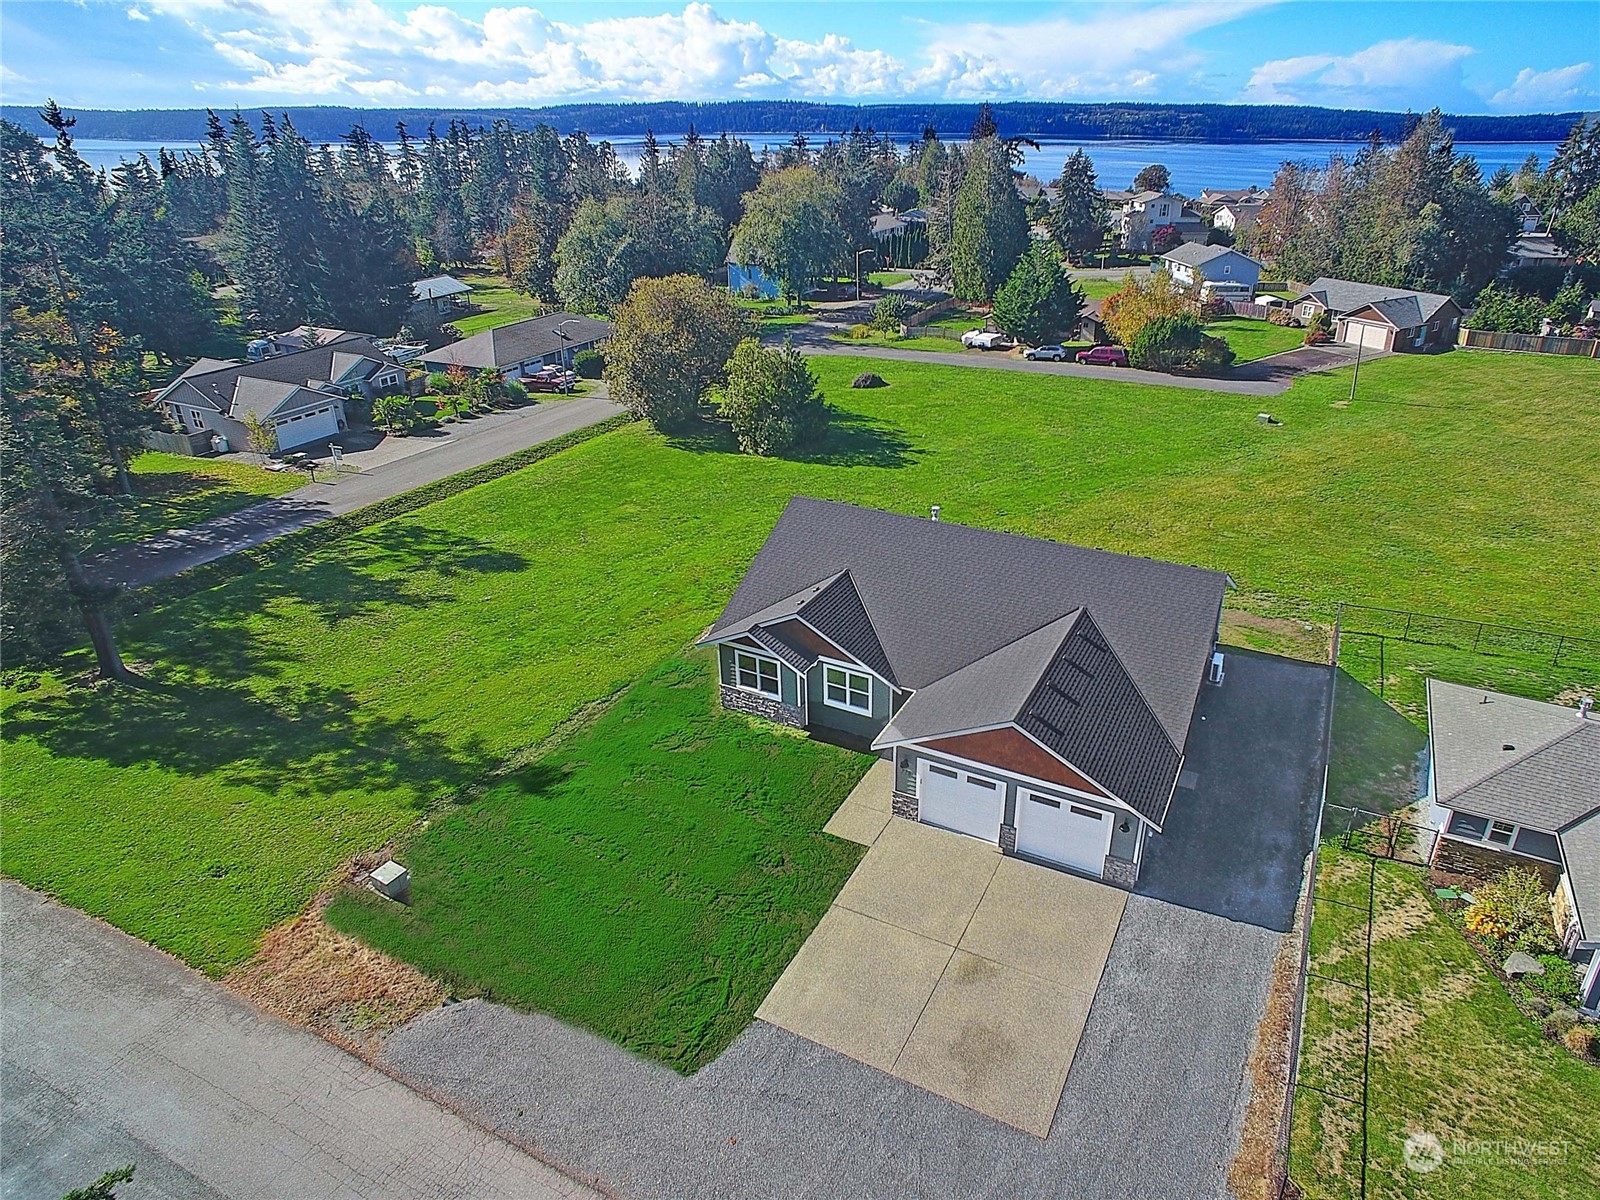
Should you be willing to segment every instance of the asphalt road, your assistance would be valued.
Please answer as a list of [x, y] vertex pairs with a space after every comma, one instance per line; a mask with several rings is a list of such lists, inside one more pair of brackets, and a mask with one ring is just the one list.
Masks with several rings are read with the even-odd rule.
[[125, 587], [138, 588], [302, 528], [487, 463], [600, 422], [624, 411], [606, 399], [591, 396], [538, 405], [454, 429], [424, 450], [353, 475], [339, 476], [337, 483], [314, 483], [281, 497], [97, 556], [86, 565], [96, 578]]
[[256, 1011], [239, 998], [154, 949], [13, 883], [0, 883], [0, 926], [6, 951], [0, 969], [0, 1142], [0, 1195], [50, 1200], [131, 1162], [136, 1168], [133, 1183], [117, 1188], [120, 1200], [330, 1200], [347, 1197], [554, 1200], [598, 1194], [321, 1039]]
[[[1298, 349], [1236, 367], [1222, 378], [1185, 377], [1128, 368], [1081, 366], [1075, 363], [1032, 362], [1011, 353], [958, 350], [943, 352], [835, 342], [828, 336], [842, 329], [820, 325], [790, 327], [777, 336], [789, 336], [806, 355], [846, 356], [1007, 371], [1072, 378], [1090, 379], [1268, 398], [1285, 393], [1298, 375], [1346, 366], [1353, 362], [1353, 351], [1347, 355], [1345, 347]], [[1380, 356], [1368, 354], [1366, 361]]]

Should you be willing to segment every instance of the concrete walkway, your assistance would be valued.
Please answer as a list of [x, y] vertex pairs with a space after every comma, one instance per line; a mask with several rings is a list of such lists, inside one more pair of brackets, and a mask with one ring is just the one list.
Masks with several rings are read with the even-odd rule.
[[319, 473], [317, 482], [284, 496], [97, 556], [87, 564], [95, 577], [117, 586], [139, 588], [225, 556], [507, 456], [608, 419], [624, 411], [604, 396], [588, 396], [570, 400], [558, 400], [487, 416], [476, 421], [450, 426], [447, 435], [404, 440], [406, 453], [398, 457], [377, 450], [364, 452], [375, 465], [359, 473], [334, 476]]
[[0, 1058], [3, 1104], [0, 1108], [0, 1195], [55, 1198], [132, 1162], [135, 1180], [117, 1190], [122, 1200], [274, 1200], [372, 1197], [547, 1200], [598, 1195], [319, 1038], [271, 1018], [166, 955], [13, 883], [0, 883], [0, 929], [5, 947], [0, 994]]

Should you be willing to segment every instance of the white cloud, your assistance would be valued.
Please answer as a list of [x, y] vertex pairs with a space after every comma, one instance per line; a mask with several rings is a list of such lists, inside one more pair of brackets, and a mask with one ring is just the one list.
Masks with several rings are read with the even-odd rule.
[[1383, 41], [1350, 55], [1309, 55], [1269, 61], [1256, 68], [1238, 99], [1243, 102], [1270, 104], [1313, 104], [1358, 108], [1399, 108], [1452, 103], [1461, 91], [1461, 63], [1475, 52], [1472, 47], [1425, 39], [1407, 38]]
[[144, 9], [181, 18], [208, 38], [239, 77], [202, 87], [210, 91], [338, 102], [425, 96], [477, 104], [521, 104], [585, 98], [628, 99], [783, 97], [827, 98], [1054, 98], [1098, 94], [1157, 97], [1165, 80], [1192, 71], [1199, 60], [1184, 45], [1191, 34], [1236, 20], [1248, 10], [1279, 0], [1241, 0], [1228, 6], [1195, 1], [1101, 5], [1077, 15], [1011, 25], [911, 23], [907, 45], [891, 51], [863, 47], [836, 33], [803, 40], [775, 36], [754, 20], [729, 19], [699, 0], [676, 12], [599, 19], [572, 25], [531, 6], [494, 7], [474, 18], [434, 3], [402, 8], [369, 0], [141, 0]]
[[126, 11], [126, 15], [129, 20], [141, 22], [149, 22], [151, 18], [148, 14], [144, 12], [136, 6], [131, 6]]
[[1585, 107], [1593, 103], [1597, 97], [1596, 88], [1582, 85], [1593, 72], [1593, 63], [1583, 62], [1539, 72], [1527, 67], [1520, 71], [1511, 85], [1492, 94], [1489, 103], [1498, 108], [1522, 112]]

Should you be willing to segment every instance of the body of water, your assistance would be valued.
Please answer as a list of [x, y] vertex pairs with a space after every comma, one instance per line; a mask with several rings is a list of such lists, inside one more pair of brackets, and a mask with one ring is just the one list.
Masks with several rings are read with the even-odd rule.
[[[1286, 141], [1236, 144], [1147, 140], [1083, 141], [1042, 141], [1038, 150], [1027, 148], [1024, 169], [1047, 183], [1058, 176], [1065, 158], [1080, 148], [1092, 158], [1102, 188], [1128, 188], [1140, 169], [1155, 162], [1168, 166], [1174, 190], [1193, 197], [1205, 188], [1229, 189], [1268, 185], [1282, 162], [1294, 161], [1320, 165], [1336, 152], [1353, 157], [1361, 144]], [[1532, 152], [1545, 164], [1555, 152], [1556, 143], [1462, 143], [1457, 143], [1457, 151], [1475, 157], [1486, 178], [1503, 165], [1515, 170]], [[114, 167], [118, 162], [145, 154], [154, 162], [162, 144], [154, 142], [81, 139], [76, 143], [82, 156], [94, 166]], [[621, 161], [635, 169], [642, 151], [643, 137], [590, 134], [592, 141], [610, 140]], [[789, 142], [788, 134], [740, 134], [759, 154], [765, 146], [775, 150]], [[808, 135], [813, 147], [827, 140], [823, 135]], [[664, 147], [675, 135], [658, 135], [658, 140]], [[198, 149], [199, 144], [168, 147], [174, 150]]]

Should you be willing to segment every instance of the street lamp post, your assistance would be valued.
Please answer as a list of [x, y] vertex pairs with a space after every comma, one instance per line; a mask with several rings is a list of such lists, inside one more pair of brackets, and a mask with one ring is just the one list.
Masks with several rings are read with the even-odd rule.
[[[556, 328], [556, 332], [562, 343], [561, 350], [563, 371], [570, 369], [567, 343], [569, 339], [564, 330], [566, 326], [575, 323], [578, 318], [570, 318], [559, 323]], [[564, 391], [570, 393], [571, 387], [564, 382]]]
[[1362, 359], [1362, 351], [1364, 347], [1364, 340], [1357, 340], [1357, 356], [1353, 373], [1349, 399], [1352, 403], [1356, 396], [1356, 389], [1359, 376], [1359, 371]]
[[862, 297], [861, 273], [860, 262], [862, 255], [867, 254], [876, 255], [877, 250], [869, 248], [856, 251], [854, 260], [856, 281], [856, 299], [858, 303]]

